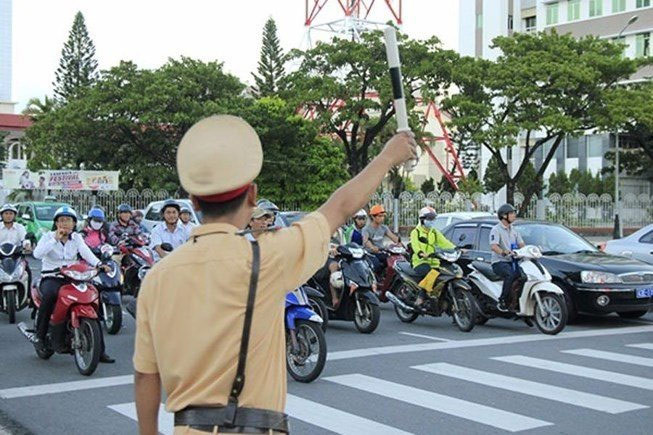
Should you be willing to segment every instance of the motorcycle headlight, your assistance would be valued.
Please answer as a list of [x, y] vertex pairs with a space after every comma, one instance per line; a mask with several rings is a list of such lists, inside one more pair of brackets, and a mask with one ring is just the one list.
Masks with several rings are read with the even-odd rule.
[[596, 271], [582, 271], [580, 275], [582, 283], [587, 283], [602, 284], [611, 283], [623, 283], [623, 280], [618, 275], [611, 273]]
[[14, 271], [12, 275], [12, 279], [17, 280], [22, 276], [25, 270], [25, 265], [23, 262], [19, 262], [19, 263]]
[[62, 274], [71, 279], [78, 282], [89, 281], [93, 279], [97, 274], [97, 270], [92, 269], [84, 272], [80, 272], [72, 270], [62, 271]]
[[11, 276], [4, 271], [4, 269], [0, 268], [0, 280], [5, 281], [11, 281], [13, 280], [12, 276]]

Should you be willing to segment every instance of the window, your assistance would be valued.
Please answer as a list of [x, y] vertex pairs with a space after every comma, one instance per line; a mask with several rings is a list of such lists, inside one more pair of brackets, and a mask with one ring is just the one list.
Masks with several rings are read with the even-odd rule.
[[602, 10], [603, 0], [590, 0], [589, 9], [589, 16], [592, 17], [601, 16], [602, 14]]
[[626, 7], [626, 0], [612, 0], [612, 12], [615, 13], [621, 12], [625, 11]]
[[569, 0], [568, 3], [568, 13], [567, 20], [570, 21], [576, 20], [580, 19], [580, 0]]
[[513, 15], [508, 15], [508, 29], [509, 31], [513, 30]]
[[650, 33], [642, 33], [636, 35], [636, 57], [646, 57], [650, 55]]
[[489, 242], [489, 236], [491, 231], [491, 227], [482, 226], [480, 230], [479, 241], [479, 246], [478, 250], [482, 252], [490, 252], [491, 250]]
[[651, 1], [649, 0], [637, 0], [636, 3], [636, 7], [639, 8], [648, 7], [651, 5]]
[[546, 24], [549, 25], [557, 24], [558, 22], [558, 2], [547, 5], [546, 14]]
[[617, 38], [612, 38], [612, 41], [615, 43], [624, 45], [622, 47], [622, 51], [621, 56], [622, 58], [625, 57], [625, 51], [627, 47], [626, 41], [626, 37], [624, 36]]
[[653, 231], [651, 231], [649, 232], [640, 238], [639, 242], [642, 243], [653, 244]]
[[147, 212], [144, 219], [152, 221], [162, 221], [163, 219], [160, 212], [160, 205], [153, 205]]
[[476, 17], [476, 26], [479, 30], [480, 29], [483, 27], [483, 18], [482, 14], [477, 14]]
[[567, 141], [567, 145], [566, 149], [567, 149], [566, 157], [569, 158], [578, 158], [579, 156], [579, 139], [577, 138], [568, 138]]
[[458, 226], [454, 228], [450, 241], [458, 246], [462, 246], [470, 244], [474, 245], [475, 239], [474, 241], [477, 227], [476, 225], [470, 226]]
[[600, 135], [592, 135], [588, 137], [588, 157], [603, 157], [603, 137]]
[[532, 17], [525, 18], [524, 23], [524, 27], [527, 32], [534, 31], [536, 30], [536, 16], [532, 16]]

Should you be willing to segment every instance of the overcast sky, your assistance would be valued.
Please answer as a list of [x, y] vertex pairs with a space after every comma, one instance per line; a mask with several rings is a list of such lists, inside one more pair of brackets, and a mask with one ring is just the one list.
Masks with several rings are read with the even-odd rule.
[[[17, 111], [21, 110], [29, 98], [52, 94], [52, 83], [62, 48], [72, 24], [75, 13], [79, 10], [84, 14], [89, 33], [96, 46], [96, 57], [102, 70], [117, 64], [121, 60], [132, 60], [141, 67], [155, 68], [161, 65], [170, 57], [189, 56], [207, 61], [216, 60], [223, 62], [227, 71], [250, 83], [259, 55], [262, 28], [266, 20], [271, 16], [277, 23], [283, 49], [301, 48], [306, 32], [304, 24], [304, 0], [13, 0], [13, 100], [19, 103]], [[412, 37], [421, 39], [436, 35], [441, 39], [445, 48], [458, 49], [458, 0], [403, 0], [403, 30]], [[343, 16], [336, 0], [329, 0], [315, 22], [333, 21]], [[384, 22], [392, 18], [383, 0], [376, 0], [370, 19]]]

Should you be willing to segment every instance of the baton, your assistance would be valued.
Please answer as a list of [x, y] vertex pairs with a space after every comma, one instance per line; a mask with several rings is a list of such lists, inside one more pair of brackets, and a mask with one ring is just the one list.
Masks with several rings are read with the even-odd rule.
[[[403, 80], [401, 72], [401, 66], [396, 35], [396, 29], [389, 25], [384, 32], [387, 58], [391, 80], [397, 125], [397, 132], [411, 131], [408, 125], [408, 118], [405, 99], [403, 89]], [[414, 169], [417, 163], [417, 159], [412, 159], [404, 163], [404, 170], [409, 173]]]

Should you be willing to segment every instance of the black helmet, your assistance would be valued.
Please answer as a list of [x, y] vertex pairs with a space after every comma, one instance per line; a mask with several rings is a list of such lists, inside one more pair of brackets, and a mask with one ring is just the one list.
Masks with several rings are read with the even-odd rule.
[[128, 204], [120, 204], [117, 209], [117, 213], [123, 213], [127, 212], [131, 213], [132, 211], [132, 209], [130, 205]]
[[264, 210], [269, 211], [275, 214], [279, 212], [279, 208], [272, 202], [270, 200], [264, 199], [259, 199], [261, 200], [258, 200], [256, 206]]
[[507, 203], [499, 207], [497, 211], [497, 215], [499, 219], [499, 220], [506, 219], [509, 213], [516, 213], [517, 211], [511, 204]]
[[161, 215], [163, 215], [166, 209], [166, 208], [171, 207], [175, 208], [179, 213], [180, 211], [180, 206], [177, 202], [172, 199], [167, 199], [169, 200], [165, 200], [162, 206], [160, 211]]

